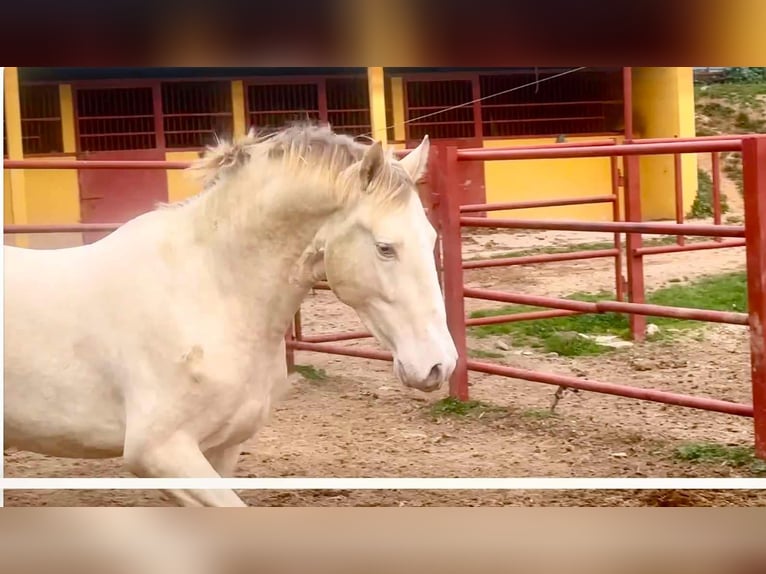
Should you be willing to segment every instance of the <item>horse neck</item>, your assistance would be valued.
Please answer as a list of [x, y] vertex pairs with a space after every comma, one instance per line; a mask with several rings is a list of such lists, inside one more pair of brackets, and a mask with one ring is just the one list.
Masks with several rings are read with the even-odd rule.
[[209, 222], [216, 221], [215, 241], [210, 242], [212, 252], [210, 258], [222, 287], [228, 296], [236, 298], [242, 319], [253, 325], [253, 337], [280, 340], [311, 286], [292, 284], [289, 279], [296, 262], [320, 229], [339, 209], [330, 206], [329, 196], [320, 189], [296, 186], [293, 182], [282, 186], [283, 182], [273, 179], [263, 187], [273, 187], [256, 191], [251, 188], [245, 191], [253, 201], [248, 202], [245, 195], [233, 193], [230, 198], [216, 198], [211, 194], [207, 201], [199, 202], [200, 215]]

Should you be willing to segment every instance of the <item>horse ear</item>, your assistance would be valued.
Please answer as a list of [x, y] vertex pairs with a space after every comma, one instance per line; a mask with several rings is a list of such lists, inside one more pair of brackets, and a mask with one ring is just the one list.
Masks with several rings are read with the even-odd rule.
[[382, 168], [385, 161], [384, 153], [381, 141], [375, 141], [365, 152], [361, 161], [360, 176], [365, 189]]
[[404, 167], [414, 182], [417, 183], [422, 179], [426, 172], [428, 163], [430, 148], [430, 141], [428, 135], [425, 135], [418, 147], [413, 150], [406, 156], [400, 160], [400, 164]]

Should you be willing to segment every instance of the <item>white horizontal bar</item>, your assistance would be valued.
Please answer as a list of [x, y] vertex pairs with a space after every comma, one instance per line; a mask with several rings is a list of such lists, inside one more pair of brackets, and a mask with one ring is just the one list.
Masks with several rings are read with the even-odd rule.
[[554, 490], [577, 489], [766, 489], [766, 478], [433, 478], [226, 478], [212, 479], [194, 478], [164, 479], [142, 478], [0, 478], [0, 489], [11, 490], [100, 490], [113, 489], [132, 490], [178, 489], [293, 490], [441, 490], [450, 489], [483, 490]]

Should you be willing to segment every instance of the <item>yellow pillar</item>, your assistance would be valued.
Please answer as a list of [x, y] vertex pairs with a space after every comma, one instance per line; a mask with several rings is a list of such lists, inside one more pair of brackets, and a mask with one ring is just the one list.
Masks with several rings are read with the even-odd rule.
[[[695, 119], [693, 69], [689, 67], [633, 67], [633, 101], [636, 138], [654, 138], [695, 137]], [[645, 219], [673, 219], [675, 212], [674, 190], [675, 182], [672, 156], [643, 156], [640, 161], [641, 168], [642, 210]], [[695, 154], [682, 154], [683, 209], [687, 212], [697, 195], [697, 160]]]
[[75, 126], [75, 117], [72, 90], [71, 85], [62, 83], [59, 87], [59, 93], [62, 133], [64, 153], [76, 153], [77, 148]]
[[387, 132], [386, 109], [384, 72], [383, 67], [368, 67], [367, 71], [371, 124], [372, 138], [382, 141], [385, 146], [387, 143]]
[[233, 80], [231, 87], [232, 100], [233, 122], [233, 136], [245, 135], [248, 127], [246, 101], [243, 81], [239, 80]]
[[[5, 67], [4, 72], [4, 87], [5, 119], [7, 134], [7, 144], [8, 158], [14, 160], [23, 160], [23, 150], [18, 73], [17, 67]], [[25, 175], [23, 170], [14, 169], [9, 172], [10, 191], [5, 193], [10, 193], [11, 221], [15, 224], [24, 224], [28, 222], [28, 216], [25, 189]], [[25, 237], [16, 236], [16, 245], [26, 246], [27, 242]]]
[[392, 77], [391, 80], [392, 91], [391, 89], [392, 99], [393, 116], [392, 121], [395, 141], [405, 141], [406, 137], [405, 120], [406, 122], [403, 82], [402, 77]]

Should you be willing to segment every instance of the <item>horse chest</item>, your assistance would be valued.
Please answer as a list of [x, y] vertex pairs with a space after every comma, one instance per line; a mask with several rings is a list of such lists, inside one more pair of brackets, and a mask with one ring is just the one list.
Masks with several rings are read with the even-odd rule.
[[238, 391], [211, 403], [206, 410], [208, 432], [205, 442], [207, 446], [229, 445], [243, 442], [251, 438], [266, 422], [270, 413], [273, 400], [271, 389], [260, 384], [256, 388], [243, 384]]
[[187, 401], [194, 401], [196, 410], [199, 414], [196, 420], [197, 432], [205, 448], [235, 444], [249, 439], [266, 422], [274, 400], [274, 392], [280, 387], [279, 383], [286, 378], [286, 372], [271, 356], [261, 357], [262, 353], [246, 354], [237, 340], [223, 346], [195, 346], [182, 357], [183, 386], [198, 392], [185, 395]]
[[237, 443], [242, 442], [250, 438], [265, 424], [270, 410], [271, 402], [269, 396], [258, 400], [254, 399], [247, 400], [237, 406], [232, 412], [228, 420], [224, 422], [224, 428], [225, 436], [221, 437], [223, 442], [228, 443]]

